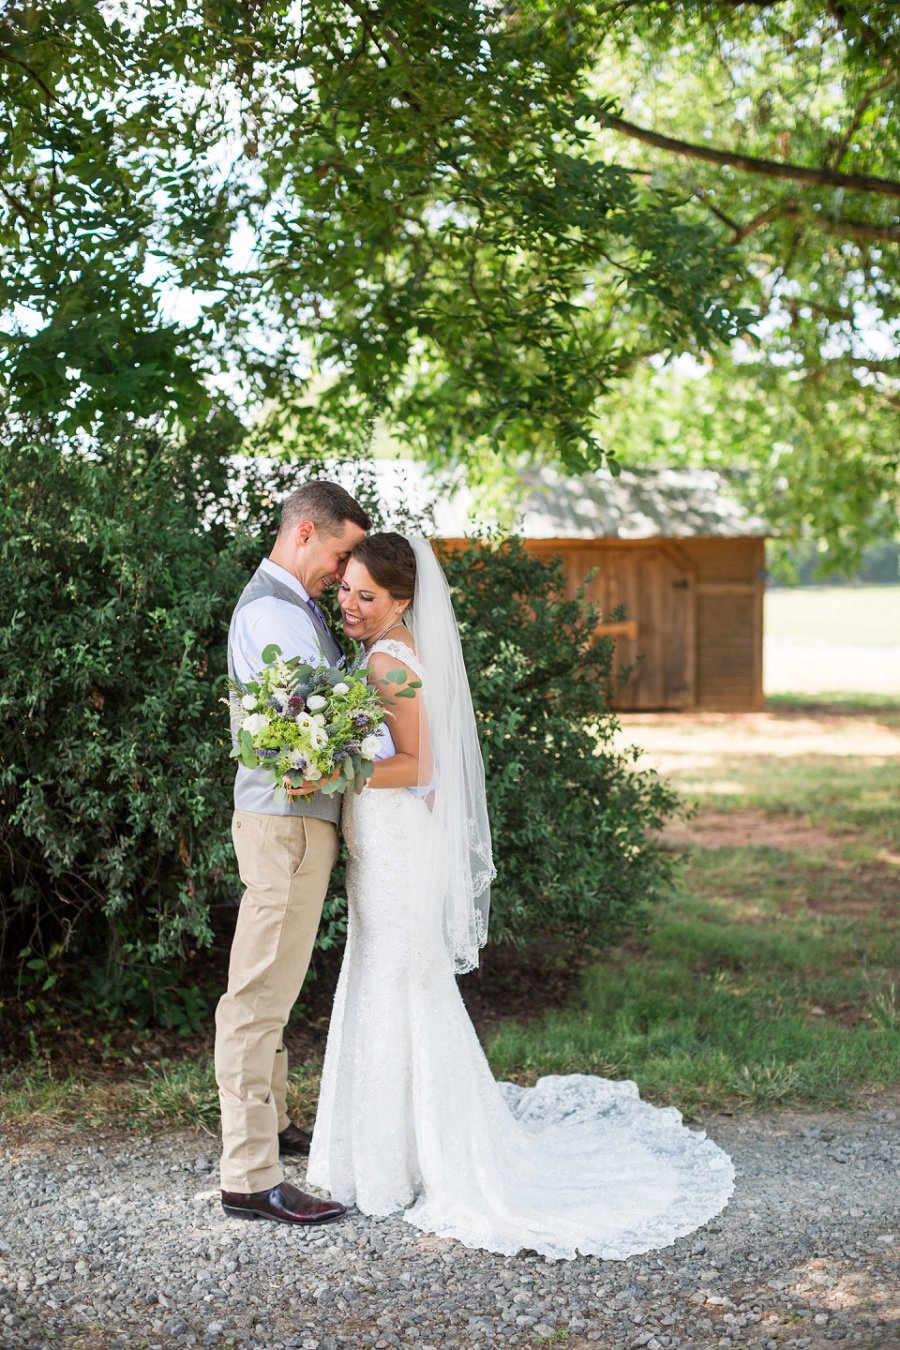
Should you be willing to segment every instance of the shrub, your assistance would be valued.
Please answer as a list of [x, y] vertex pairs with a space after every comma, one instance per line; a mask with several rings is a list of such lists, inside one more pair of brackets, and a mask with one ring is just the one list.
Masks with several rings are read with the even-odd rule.
[[[0, 957], [31, 993], [46, 989], [79, 957], [84, 1004], [110, 1015], [123, 1008], [184, 1027], [197, 1024], [197, 1007], [180, 995], [179, 960], [210, 940], [210, 906], [240, 891], [229, 838], [232, 771], [222, 698], [228, 617], [243, 584], [273, 537], [276, 503], [298, 476], [298, 466], [248, 468], [238, 489], [227, 475], [234, 435], [223, 425], [206, 427], [185, 441], [126, 431], [90, 453], [31, 441], [2, 459], [0, 762]], [[593, 620], [582, 602], [562, 599], [562, 573], [510, 541], [452, 554], [445, 560], [455, 595], [484, 740], [498, 872], [491, 936], [525, 941], [547, 931], [603, 940], [638, 918], [666, 881], [666, 860], [646, 837], [672, 808], [672, 795], [653, 775], [639, 774], [609, 744], [615, 721], [602, 709], [610, 675], [611, 644], [590, 645]], [[337, 871], [320, 938], [322, 949], [340, 941], [342, 874]]]
[[208, 428], [186, 442], [122, 433], [89, 455], [48, 443], [21, 443], [3, 456], [0, 653], [4, 675], [0, 691], [0, 866], [3, 956], [47, 988], [69, 955], [88, 950], [100, 961], [106, 954], [111, 983], [97, 974], [91, 997], [98, 1003], [155, 1001], [158, 968], [191, 946], [209, 941], [209, 902], [236, 888], [228, 841], [230, 767], [220, 697], [229, 610], [258, 552], [257, 533], [271, 526], [272, 509], [262, 482], [249, 481], [241, 503], [228, 488], [225, 468], [232, 437], [225, 426]]
[[491, 938], [524, 942], [543, 935], [577, 937], [592, 943], [606, 942], [627, 927], [641, 923], [670, 880], [671, 858], [654, 843], [651, 835], [677, 807], [676, 795], [654, 772], [634, 770], [635, 751], [618, 751], [611, 745], [619, 724], [607, 707], [613, 687], [611, 639], [592, 640], [597, 617], [582, 596], [565, 600], [562, 561], [545, 561], [528, 552], [521, 540], [509, 539], [442, 555], [453, 593], [485, 755], [492, 832], [498, 876], [492, 892]]

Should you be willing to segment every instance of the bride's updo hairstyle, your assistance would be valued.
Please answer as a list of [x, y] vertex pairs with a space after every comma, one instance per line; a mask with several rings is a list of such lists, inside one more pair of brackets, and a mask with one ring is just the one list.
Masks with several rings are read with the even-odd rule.
[[352, 550], [350, 556], [364, 566], [377, 584], [387, 590], [393, 599], [413, 601], [415, 593], [416, 575], [416, 560], [412, 546], [403, 535], [393, 532], [383, 532], [369, 535], [361, 540]]

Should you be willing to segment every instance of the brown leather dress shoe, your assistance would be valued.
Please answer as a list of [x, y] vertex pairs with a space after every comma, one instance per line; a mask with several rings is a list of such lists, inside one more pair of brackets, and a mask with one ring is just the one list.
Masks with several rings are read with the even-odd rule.
[[279, 1154], [309, 1156], [311, 1144], [311, 1135], [290, 1121], [286, 1128], [278, 1133]]
[[301, 1191], [291, 1183], [283, 1181], [272, 1189], [255, 1193], [245, 1194], [222, 1191], [221, 1196], [223, 1209], [228, 1216], [251, 1220], [261, 1218], [288, 1224], [311, 1225], [335, 1220], [346, 1212], [345, 1206], [333, 1200], [320, 1200]]

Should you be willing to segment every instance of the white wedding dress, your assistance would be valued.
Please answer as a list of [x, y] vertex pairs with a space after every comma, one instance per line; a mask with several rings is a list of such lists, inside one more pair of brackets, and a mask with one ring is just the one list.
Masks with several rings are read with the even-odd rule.
[[[591, 1254], [614, 1260], [666, 1246], [721, 1211], [733, 1191], [731, 1159], [702, 1133], [685, 1128], [678, 1110], [656, 1108], [640, 1100], [635, 1084], [581, 1075], [547, 1076], [530, 1088], [495, 1082], [461, 998], [439, 919], [415, 883], [423, 857], [435, 857], [431, 813], [424, 799], [403, 789], [368, 789], [344, 800], [343, 829], [349, 852], [347, 945], [334, 1003], [308, 1171], [309, 1182], [368, 1215], [402, 1214], [420, 1230], [505, 1255], [531, 1249], [553, 1260]], [[390, 640], [374, 645], [407, 665], [428, 686], [415, 654]]]

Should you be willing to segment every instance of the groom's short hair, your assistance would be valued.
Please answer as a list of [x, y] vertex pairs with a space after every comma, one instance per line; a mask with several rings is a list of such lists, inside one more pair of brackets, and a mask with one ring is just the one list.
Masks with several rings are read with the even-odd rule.
[[283, 501], [280, 532], [293, 529], [303, 520], [311, 520], [324, 535], [336, 535], [340, 533], [345, 522], [350, 521], [368, 532], [372, 523], [370, 516], [349, 493], [338, 484], [325, 480], [308, 482], [295, 490]]

